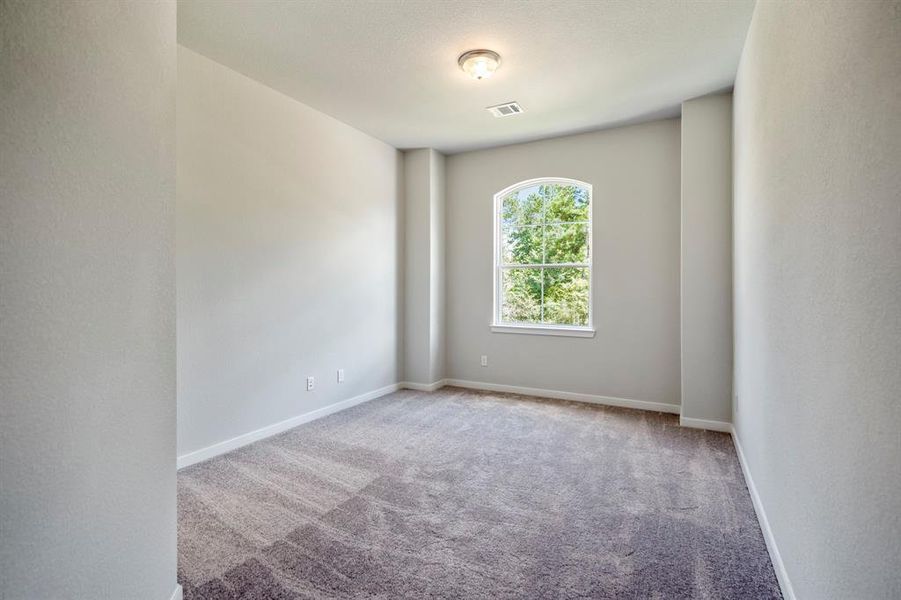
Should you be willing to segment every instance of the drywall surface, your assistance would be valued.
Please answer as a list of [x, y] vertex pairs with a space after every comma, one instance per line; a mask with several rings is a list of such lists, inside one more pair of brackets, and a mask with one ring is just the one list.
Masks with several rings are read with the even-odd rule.
[[[181, 455], [397, 382], [401, 315], [402, 160], [397, 150], [185, 48], [179, 46], [177, 228], [178, 334], [178, 450]], [[315, 390], [305, 391], [306, 376], [315, 376]], [[337, 369], [345, 369], [345, 382], [337, 383]]]
[[732, 368], [732, 94], [720, 94], [690, 100], [682, 104], [681, 133], [681, 321], [682, 417], [731, 423]]
[[429, 329], [430, 267], [430, 205], [430, 151], [426, 149], [407, 150], [403, 153], [404, 235], [403, 253], [404, 257], [404, 302], [403, 379], [423, 383], [430, 383]]
[[445, 350], [444, 323], [444, 276], [445, 214], [444, 201], [445, 189], [444, 172], [445, 157], [431, 148], [404, 151], [405, 240], [404, 251], [405, 256], [404, 347], [404, 379], [410, 383], [431, 384], [444, 378]]
[[435, 150], [430, 150], [430, 241], [430, 317], [429, 321], [430, 341], [429, 355], [430, 359], [430, 384], [443, 379], [446, 373], [446, 198], [446, 157]]
[[0, 7], [0, 99], [0, 314], [0, 597], [7, 599], [104, 599], [169, 600], [176, 586], [175, 379], [175, 283], [174, 262], [176, 14], [175, 3], [1, 2]]
[[404, 151], [403, 165], [404, 179], [403, 191], [404, 197], [404, 304], [403, 379], [425, 384], [430, 382], [430, 296], [431, 292], [430, 279], [430, 149]]
[[901, 110], [901, 2], [866, 2], [758, 3], [734, 89], [735, 427], [795, 595], [802, 599], [901, 598], [901, 302]]
[[[663, 120], [640, 125], [448, 156], [447, 161], [447, 362], [449, 378], [598, 395], [679, 405], [680, 393], [679, 340], [679, 223], [680, 137], [678, 120]], [[594, 339], [494, 333], [488, 329], [492, 319], [493, 195], [511, 184], [538, 177], [566, 177], [593, 184], [593, 319], [597, 331]], [[480, 355], [488, 355], [488, 367], [480, 367]]]

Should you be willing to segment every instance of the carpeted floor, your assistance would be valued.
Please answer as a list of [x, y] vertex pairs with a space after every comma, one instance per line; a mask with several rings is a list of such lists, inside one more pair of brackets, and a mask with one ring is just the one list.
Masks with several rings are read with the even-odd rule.
[[431, 393], [400, 391], [178, 472], [178, 524], [179, 577], [186, 599], [403, 598], [754, 598], [780, 598], [780, 592], [729, 435], [678, 427], [677, 416], [450, 388]]

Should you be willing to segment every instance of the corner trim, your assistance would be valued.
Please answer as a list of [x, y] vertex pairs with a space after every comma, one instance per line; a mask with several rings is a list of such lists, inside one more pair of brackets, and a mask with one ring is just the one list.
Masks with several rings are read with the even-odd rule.
[[789, 577], [777, 545], [760, 497], [751, 475], [738, 435], [733, 424], [730, 431], [739, 461], [763, 535], [765, 543], [770, 555], [773, 564], [776, 577], [785, 600], [796, 600]]
[[690, 418], [680, 416], [680, 426], [684, 427], [702, 429], [727, 433], [732, 433], [732, 424], [725, 422], [709, 420]]
[[401, 386], [397, 384], [393, 384], [338, 402], [232, 438], [177, 457], [177, 469], [181, 469], [214, 457], [262, 439], [267, 438], [298, 426], [397, 391]]
[[431, 392], [435, 391], [443, 387], [446, 383], [446, 379], [441, 379], [430, 384], [426, 384], [406, 381], [399, 383], [400, 388], [420, 391]]
[[445, 379], [446, 385], [472, 389], [510, 393], [531, 396], [574, 401], [595, 404], [675, 414], [680, 414], [680, 405], [596, 395], [581, 393], [507, 385], [454, 379]]
[[170, 600], [183, 600], [183, 589], [180, 584], [176, 584], [176, 586], [171, 596], [170, 595]]

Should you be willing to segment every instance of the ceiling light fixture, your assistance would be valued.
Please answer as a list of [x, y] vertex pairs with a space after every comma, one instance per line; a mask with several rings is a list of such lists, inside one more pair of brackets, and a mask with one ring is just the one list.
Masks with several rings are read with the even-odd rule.
[[468, 51], [459, 56], [458, 63], [461, 69], [473, 78], [478, 80], [490, 78], [500, 65], [500, 58], [499, 54], [493, 51], [484, 49], [477, 49]]

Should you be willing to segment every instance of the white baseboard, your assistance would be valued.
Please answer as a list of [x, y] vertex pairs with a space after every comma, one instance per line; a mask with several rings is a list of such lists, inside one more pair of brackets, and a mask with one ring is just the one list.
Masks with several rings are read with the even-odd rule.
[[177, 469], [181, 469], [222, 454], [262, 439], [267, 438], [298, 426], [352, 407], [396, 391], [402, 387], [398, 384], [393, 384], [354, 397], [291, 418], [253, 431], [181, 456], [177, 457]]
[[569, 392], [451, 379], [442, 379], [430, 384], [411, 382], [400, 382], [342, 401], [288, 419], [235, 437], [177, 457], [177, 469], [181, 469], [228, 452], [259, 440], [267, 438], [298, 426], [402, 389], [432, 392], [448, 385], [480, 390], [504, 392], [533, 396], [576, 401], [613, 406], [678, 414], [681, 407], [677, 405]]
[[725, 422], [709, 420], [690, 418], [680, 416], [680, 425], [684, 427], [695, 428], [727, 433], [732, 433], [732, 424]]
[[405, 381], [400, 383], [399, 386], [404, 389], [408, 389], [420, 391], [433, 392], [443, 387], [446, 383], [446, 379], [442, 379], [430, 384], [425, 384]]
[[524, 387], [454, 379], [446, 379], [445, 384], [451, 386], [532, 396], [566, 400], [611, 406], [677, 414], [680, 412], [680, 406], [675, 404], [662, 403], [595, 395], [590, 394]]
[[773, 534], [760, 497], [758, 493], [752, 477], [738, 436], [733, 425], [730, 430], [736, 451], [762, 532], [781, 591], [785, 600], [796, 600], [791, 583]]
[[169, 600], [183, 600], [183, 589], [180, 584], [176, 584], [176, 587], [171, 596]]

